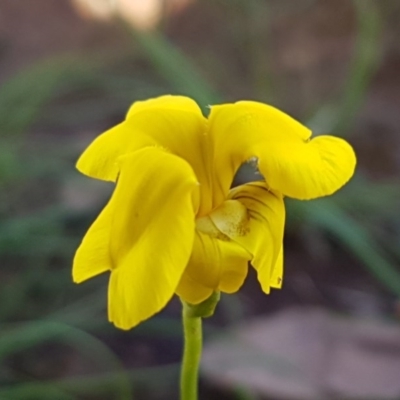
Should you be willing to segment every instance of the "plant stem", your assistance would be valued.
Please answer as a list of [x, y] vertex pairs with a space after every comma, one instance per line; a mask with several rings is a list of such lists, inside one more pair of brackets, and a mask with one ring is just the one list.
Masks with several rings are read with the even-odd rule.
[[199, 367], [202, 349], [202, 321], [201, 317], [191, 316], [189, 307], [183, 302], [183, 310], [182, 314], [184, 333], [184, 351], [181, 372], [181, 379], [180, 383], [181, 387], [181, 400], [198, 400], [198, 381]]

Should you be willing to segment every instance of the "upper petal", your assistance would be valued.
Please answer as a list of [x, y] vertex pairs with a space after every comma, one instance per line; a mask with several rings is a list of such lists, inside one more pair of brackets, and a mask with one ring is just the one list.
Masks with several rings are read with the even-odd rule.
[[136, 130], [146, 133], [149, 136], [158, 144], [187, 161], [192, 167], [201, 186], [201, 203], [199, 213], [204, 214], [208, 212], [211, 208], [210, 177], [210, 172], [207, 159], [209, 151], [208, 140], [206, 133], [207, 127], [207, 122], [196, 102], [189, 98], [181, 96], [163, 96], [158, 98], [141, 102], [134, 103], [128, 113], [127, 120], [133, 123]]
[[342, 139], [331, 136], [319, 136], [306, 143], [264, 143], [254, 148], [254, 152], [259, 158], [258, 166], [261, 173], [265, 176], [270, 187], [281, 192], [290, 197], [305, 200], [324, 196], [332, 194], [349, 181], [354, 172], [356, 161], [354, 151], [348, 143]]
[[241, 102], [213, 107], [210, 116], [210, 133], [214, 147], [218, 149], [219, 157], [215, 157], [215, 170], [218, 171], [213, 188], [219, 193], [214, 196], [223, 197], [229, 189], [233, 177], [241, 163], [257, 156], [260, 170], [271, 188], [289, 196], [302, 199], [308, 199], [331, 194], [347, 182], [353, 174], [356, 162], [354, 153], [350, 145], [342, 139], [326, 136], [321, 136], [309, 141], [311, 134], [310, 130], [286, 114], [270, 106], [255, 102]]
[[188, 112], [196, 114], [201, 114], [199, 107], [193, 99], [183, 96], [168, 95], [164, 95], [156, 98], [140, 101], [136, 101], [128, 110], [126, 118], [129, 119], [133, 117], [137, 114], [142, 111], [161, 110], [159, 109], [174, 111], [172, 110], [176, 110], [182, 112]]
[[109, 286], [109, 320], [122, 329], [129, 329], [162, 309], [173, 295], [189, 259], [192, 249], [195, 226], [195, 215], [198, 202], [198, 183], [192, 169], [187, 162], [158, 148], [146, 148], [125, 156], [120, 161], [120, 173], [115, 191], [109, 205], [114, 209], [109, 246], [112, 269]]
[[119, 167], [116, 161], [122, 155], [130, 153], [150, 145], [155, 145], [156, 143], [152, 138], [135, 129], [131, 121], [124, 121], [100, 135], [88, 146], [78, 159], [76, 166], [80, 172], [90, 177], [102, 180], [115, 182], [119, 173]]
[[186, 160], [192, 167], [202, 187], [202, 208], [210, 208], [209, 174], [205, 167], [206, 163], [204, 158], [207, 154], [206, 133], [206, 120], [203, 116], [199, 107], [192, 99], [182, 96], [162, 96], [151, 100], [135, 102], [129, 110], [125, 121], [101, 135], [87, 148], [78, 161], [77, 166], [80, 171], [95, 178], [115, 181], [118, 175], [118, 164], [116, 160], [120, 156], [147, 146], [157, 145], [165, 148], [174, 154]]

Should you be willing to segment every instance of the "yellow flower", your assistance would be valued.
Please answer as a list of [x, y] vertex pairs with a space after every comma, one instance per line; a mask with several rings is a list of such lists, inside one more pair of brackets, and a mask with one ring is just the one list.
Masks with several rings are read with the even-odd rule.
[[[310, 141], [311, 131], [282, 112], [268, 105], [249, 101], [213, 106], [207, 120], [193, 100], [179, 96], [163, 96], [158, 98], [134, 103], [127, 115], [126, 120], [95, 139], [80, 157], [76, 167], [83, 173], [94, 178], [116, 182], [116, 188], [109, 202], [89, 229], [74, 257], [73, 280], [78, 283], [106, 271], [111, 271], [108, 296], [109, 320], [121, 329], [129, 329], [161, 310], [175, 293], [188, 302], [196, 304], [206, 299], [215, 291], [233, 293], [239, 289], [247, 275], [248, 261], [255, 268], [263, 291], [268, 294], [271, 287], [279, 288], [282, 282], [283, 262], [282, 246], [285, 214], [283, 195], [304, 200], [332, 194], [350, 179], [354, 171], [356, 160], [352, 147], [342, 139], [329, 136], [319, 136]], [[240, 165], [254, 159], [265, 181], [253, 182], [231, 189], [233, 178]]]

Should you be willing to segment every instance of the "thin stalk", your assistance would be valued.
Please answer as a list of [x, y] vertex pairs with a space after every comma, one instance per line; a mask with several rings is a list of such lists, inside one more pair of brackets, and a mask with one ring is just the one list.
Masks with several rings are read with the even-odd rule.
[[198, 400], [198, 384], [199, 366], [201, 358], [202, 348], [202, 318], [197, 316], [192, 316], [189, 307], [185, 304], [183, 304], [183, 313], [182, 313], [184, 333], [184, 351], [181, 372], [181, 379], [180, 383], [181, 387], [181, 400]]

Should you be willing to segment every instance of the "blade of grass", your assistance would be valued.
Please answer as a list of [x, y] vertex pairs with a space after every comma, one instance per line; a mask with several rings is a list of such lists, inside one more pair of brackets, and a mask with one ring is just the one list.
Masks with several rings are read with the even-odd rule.
[[379, 10], [374, 0], [353, 0], [357, 21], [357, 34], [355, 46], [355, 51], [350, 70], [350, 72], [344, 87], [345, 88], [340, 106], [338, 118], [336, 125], [333, 130], [335, 133], [342, 134], [348, 131], [354, 119], [354, 115], [359, 108], [364, 98], [372, 77], [376, 70], [381, 59], [381, 41], [382, 23]]
[[258, 100], [274, 103], [275, 98], [274, 93], [275, 88], [270, 65], [271, 65], [270, 54], [271, 45], [270, 40], [260, 40], [263, 36], [263, 32], [270, 24], [271, 15], [269, 3], [261, 0], [252, 0], [243, 2], [247, 16], [246, 20], [247, 36], [247, 40], [248, 60], [252, 82], [253, 92]]
[[38, 114], [46, 103], [52, 96], [55, 90], [57, 84], [61, 82], [66, 72], [66, 65], [56, 60], [49, 60], [19, 72], [3, 84], [0, 94], [0, 107], [1, 137], [13, 136], [22, 134], [35, 120]]
[[381, 59], [381, 55], [382, 19], [377, 4], [374, 0], [352, 0], [356, 16], [357, 24], [357, 31], [354, 48], [353, 57], [350, 64], [348, 76], [345, 80], [341, 97], [338, 105], [329, 104], [321, 107], [309, 121], [307, 125], [318, 133], [321, 132], [333, 132], [337, 135], [343, 136], [347, 135], [355, 119], [356, 114], [364, 99], [372, 78], [378, 67]]
[[[11, 397], [17, 399], [25, 399], [26, 394], [34, 395], [37, 397], [31, 397], [37, 399], [46, 394], [49, 388], [55, 388], [60, 390], [64, 390], [79, 394], [100, 394], [104, 396], [105, 393], [112, 394], [117, 383], [120, 379], [119, 372], [111, 372], [89, 376], [72, 377], [46, 382], [28, 382], [13, 386], [0, 389], [0, 399], [7, 399]], [[134, 386], [139, 385], [152, 386], [156, 378], [158, 387], [169, 387], [172, 382], [176, 380], [179, 372], [179, 364], [171, 364], [159, 367], [152, 367], [126, 371], [127, 377]], [[132, 400], [134, 397], [128, 399]]]
[[129, 380], [125, 373], [120, 361], [109, 348], [98, 339], [91, 335], [79, 329], [60, 322], [41, 321], [30, 323], [25, 323], [20, 326], [2, 334], [0, 337], [0, 359], [15, 353], [20, 352], [40, 343], [46, 342], [50, 340], [56, 340], [64, 342], [75, 348], [86, 356], [90, 358], [94, 356], [99, 362], [118, 371], [118, 379], [116, 379], [114, 387], [114, 393], [118, 393], [121, 399], [131, 400], [132, 396], [131, 388]]
[[314, 200], [312, 208], [306, 203], [297, 202], [296, 204], [290, 203], [292, 211], [296, 207], [298, 207], [297, 212], [302, 215], [309, 224], [314, 224], [328, 232], [341, 242], [344, 247], [349, 249], [378, 280], [390, 291], [395, 295], [400, 296], [400, 273], [394, 266], [394, 265], [381, 250], [360, 223], [355, 220], [349, 215], [341, 210], [334, 202], [328, 199], [323, 199], [322, 201]]
[[220, 101], [220, 97], [204, 78], [200, 74], [195, 66], [175, 45], [161, 34], [157, 32], [144, 32], [136, 30], [132, 30], [134, 38], [146, 56], [153, 66], [173, 87], [177, 92], [191, 96], [202, 105], [206, 106]]
[[235, 398], [238, 400], [257, 400], [260, 398], [257, 396], [252, 392], [248, 389], [243, 387], [239, 387], [234, 390]]

